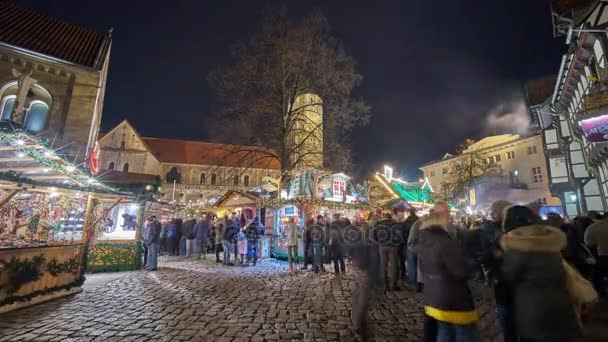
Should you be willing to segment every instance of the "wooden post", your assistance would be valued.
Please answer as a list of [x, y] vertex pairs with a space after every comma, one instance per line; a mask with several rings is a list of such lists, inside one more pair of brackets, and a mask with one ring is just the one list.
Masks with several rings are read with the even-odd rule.
[[1, 201], [0, 202], [0, 208], [1, 208], [5, 205], [16, 195], [23, 190], [19, 189], [17, 189], [12, 192]]
[[92, 225], [93, 203], [94, 197], [92, 193], [90, 191], [88, 194], [86, 207], [85, 212], [85, 218], [83, 226], [83, 232], [82, 241], [86, 243], [87, 243], [89, 236], [89, 230], [91, 223]]

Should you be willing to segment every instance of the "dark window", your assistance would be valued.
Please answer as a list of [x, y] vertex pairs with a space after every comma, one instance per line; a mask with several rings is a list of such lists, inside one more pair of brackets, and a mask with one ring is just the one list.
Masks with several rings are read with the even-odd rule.
[[448, 168], [443, 168], [442, 171], [443, 174], [447, 174], [448, 172]]
[[239, 184], [240, 177], [237, 175], [234, 176], [233, 184], [234, 186], [238, 186]]
[[115, 166], [115, 163], [114, 162], [110, 162], [108, 166], [108, 170], [113, 170]]
[[205, 183], [206, 185], [206, 175], [205, 173], [201, 173], [200, 178], [200, 184], [204, 185]]
[[245, 186], [249, 186], [249, 175], [245, 175], [243, 178], [244, 187]]
[[435, 176], [435, 171], [431, 171], [430, 174], [431, 177]]
[[540, 167], [536, 167], [532, 169], [533, 179], [534, 183], [542, 183], [543, 181], [541, 170], [541, 168]]
[[123, 141], [121, 141], [121, 149], [125, 149], [126, 145], [126, 143], [123, 139]]
[[129, 163], [125, 163], [123, 166], [123, 172], [129, 172]]
[[165, 180], [166, 178], [166, 182], [171, 183], [175, 182], [176, 183], [181, 183], [181, 175], [180, 171], [177, 167], [173, 167], [166, 173]]
[[211, 185], [216, 185], [217, 179], [217, 177], [215, 173], [214, 172], [211, 176]]
[[501, 161], [501, 157], [500, 154], [498, 154], [494, 156], [496, 162], [500, 162]]

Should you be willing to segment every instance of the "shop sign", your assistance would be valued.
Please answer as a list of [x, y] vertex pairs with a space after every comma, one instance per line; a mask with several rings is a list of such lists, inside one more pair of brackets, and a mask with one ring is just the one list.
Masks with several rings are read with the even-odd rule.
[[603, 142], [608, 141], [608, 115], [601, 116], [583, 120], [580, 123], [583, 133], [589, 142]]
[[608, 92], [597, 92], [599, 93], [595, 93], [584, 96], [584, 100], [585, 106], [587, 110], [591, 110], [603, 107], [603, 106], [608, 105]]

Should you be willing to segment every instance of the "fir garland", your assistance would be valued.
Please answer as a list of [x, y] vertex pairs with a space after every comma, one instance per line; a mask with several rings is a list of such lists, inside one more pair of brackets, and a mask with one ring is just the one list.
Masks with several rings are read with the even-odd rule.
[[77, 257], [73, 257], [62, 263], [59, 263], [56, 258], [51, 259], [47, 264], [46, 270], [52, 275], [56, 277], [57, 276], [62, 273], [69, 273], [76, 274], [77, 271], [80, 264], [77, 260]]
[[43, 255], [33, 257], [31, 260], [29, 258], [21, 259], [17, 259], [14, 255], [8, 262], [4, 260], [0, 260], [0, 269], [8, 274], [8, 283], [4, 286], [8, 294], [15, 293], [24, 285], [31, 282], [39, 280], [42, 275], [42, 266], [46, 260]]

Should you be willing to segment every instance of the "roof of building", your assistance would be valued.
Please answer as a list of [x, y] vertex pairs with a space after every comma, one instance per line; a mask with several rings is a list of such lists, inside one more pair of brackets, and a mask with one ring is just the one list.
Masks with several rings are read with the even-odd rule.
[[[482, 139], [469, 146], [462, 154], [465, 154], [475, 152], [483, 153], [483, 150], [487, 150], [495, 148], [518, 141], [529, 139], [535, 137], [541, 137], [537, 134], [523, 137], [515, 134], [501, 134], [503, 135], [490, 136]], [[421, 166], [420, 169], [439, 163], [450, 160], [455, 159], [462, 155], [456, 155], [446, 158], [445, 156], [441, 159], [431, 161]]]
[[110, 34], [102, 34], [65, 22], [58, 20], [37, 12], [17, 6], [6, 1], [0, 0], [0, 43], [7, 44], [46, 55], [69, 62], [91, 68], [100, 69], [109, 47]]
[[172, 139], [166, 139], [143, 137], [142, 139], [159, 162], [182, 164], [209, 165], [251, 168], [271, 169], [280, 170], [280, 164], [276, 156], [277, 152], [272, 150], [258, 147], [244, 146]]
[[536, 79], [526, 82], [524, 86], [527, 100], [530, 106], [541, 104], [551, 97], [553, 93], [557, 79], [557, 75], [552, 75], [545, 77]]

